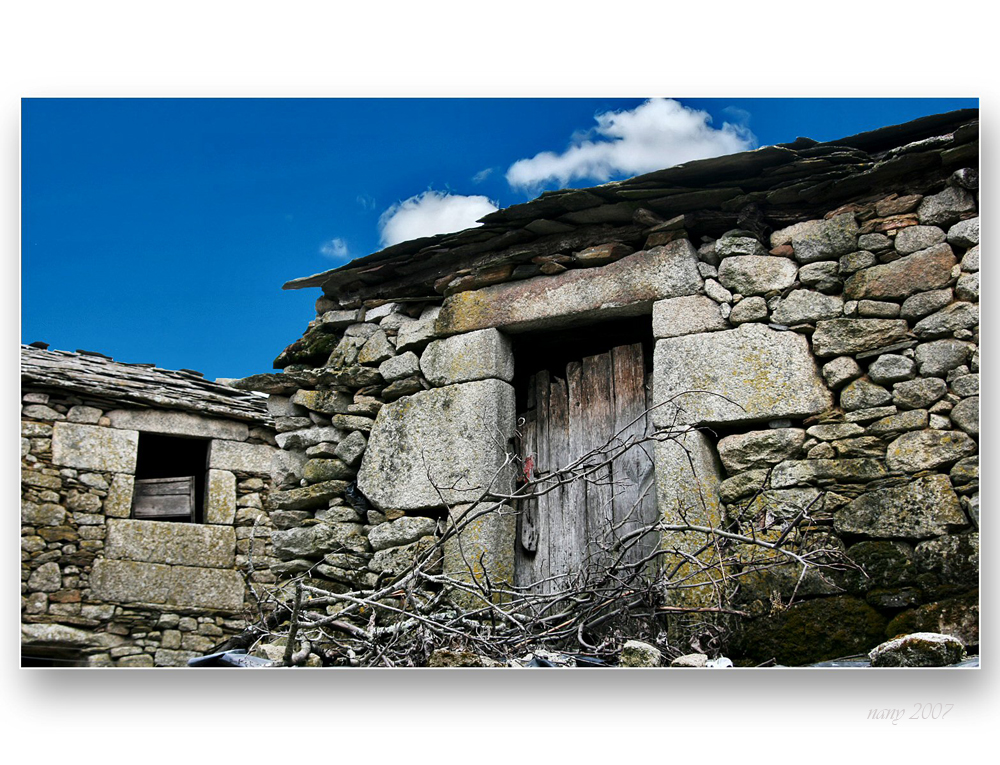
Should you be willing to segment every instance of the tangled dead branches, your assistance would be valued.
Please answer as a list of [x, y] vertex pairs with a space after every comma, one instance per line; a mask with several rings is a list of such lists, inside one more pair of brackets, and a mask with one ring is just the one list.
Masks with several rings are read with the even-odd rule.
[[[438, 487], [444, 523], [432, 545], [422, 547], [405, 570], [374, 587], [333, 586], [307, 572], [274, 588], [252, 585], [258, 606], [247, 632], [221, 646], [220, 650], [284, 641], [283, 665], [424, 666], [436, 648], [470, 651], [490, 662], [509, 664], [528, 652], [543, 649], [612, 662], [626, 639], [641, 639], [659, 645], [669, 657], [694, 650], [718, 655], [735, 621], [750, 615], [737, 605], [744, 581], [773, 569], [796, 570], [799, 584], [804, 578], [851, 565], [836, 550], [808, 538], [821, 496], [789, 518], [711, 520], [707, 497], [700, 496], [700, 507], [678, 506], [652, 522], [637, 525], [634, 515], [651, 485], [645, 486], [629, 515], [614, 520], [600, 539], [591, 539], [579, 570], [520, 585], [493, 577], [484, 559], [492, 551], [466, 542], [466, 532], [487, 519], [520, 514], [526, 502], [578, 481], [594, 481], [609, 464], [633, 447], [667, 440], [679, 445], [694, 428], [677, 426], [624, 438], [625, 428], [604, 444], [559, 469], [536, 479], [514, 453], [476, 500], [459, 512], [444, 499], [443, 487]], [[509, 489], [512, 472], [524, 477], [515, 491]], [[751, 506], [764, 487], [745, 506]]]

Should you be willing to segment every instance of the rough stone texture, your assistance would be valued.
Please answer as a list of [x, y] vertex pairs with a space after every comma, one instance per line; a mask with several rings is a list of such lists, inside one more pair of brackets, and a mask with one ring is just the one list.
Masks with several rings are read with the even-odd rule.
[[892, 354], [885, 354], [878, 357], [869, 368], [869, 376], [872, 381], [880, 385], [896, 383], [912, 379], [916, 373], [916, 364], [913, 359], [904, 356]]
[[293, 484], [297, 484], [301, 476], [301, 471], [307, 458], [303, 453], [276, 449], [272, 458], [270, 477], [275, 487], [285, 488]]
[[358, 431], [353, 431], [336, 447], [334, 454], [346, 464], [356, 467], [362, 457], [367, 446], [367, 440], [362, 432]]
[[57, 421], [66, 419], [64, 415], [48, 406], [40, 404], [24, 406], [22, 413], [23, 417], [42, 420], [53, 420]]
[[868, 268], [875, 265], [878, 261], [878, 257], [872, 252], [861, 250], [843, 255], [838, 262], [838, 270], [841, 275], [847, 275], [852, 274], [862, 269]]
[[361, 524], [353, 523], [319, 523], [314, 525], [271, 532], [274, 556], [282, 560], [311, 559], [320, 557], [328, 553], [347, 553], [368, 552], [369, 545]]
[[744, 299], [732, 307], [729, 318], [729, 322], [734, 326], [749, 322], [760, 321], [766, 320], [768, 316], [768, 309], [767, 304], [764, 298], [760, 296], [752, 296]]
[[939, 193], [934, 195], [925, 197], [918, 208], [917, 213], [921, 224], [927, 225], [948, 226], [958, 221], [961, 216], [966, 213], [975, 212], [976, 206], [973, 196], [967, 191], [959, 187], [949, 186]]
[[212, 524], [231, 525], [235, 519], [236, 509], [236, 478], [234, 474], [228, 471], [211, 469], [208, 472], [208, 479], [205, 515], [205, 523]]
[[431, 385], [442, 386], [465, 382], [489, 379], [498, 379], [511, 383], [514, 376], [514, 359], [510, 339], [495, 329], [490, 328], [432, 341], [420, 356], [420, 369]]
[[839, 276], [838, 262], [821, 261], [803, 266], [799, 269], [798, 276], [799, 280], [804, 286], [813, 287], [825, 293], [830, 293], [838, 291], [842, 288], [842, 281]]
[[286, 491], [272, 492], [269, 496], [269, 505], [276, 510], [303, 510], [321, 507], [326, 505], [330, 499], [343, 494], [348, 484], [343, 481], [334, 480]]
[[969, 248], [980, 244], [980, 221], [979, 216], [961, 221], [953, 225], [947, 232], [947, 241], [954, 246], [965, 248]]
[[275, 450], [272, 446], [265, 444], [252, 444], [221, 440], [214, 440], [210, 443], [208, 468], [263, 474], [270, 474], [273, 454]]
[[840, 399], [842, 408], [846, 411], [852, 411], [888, 405], [892, 400], [892, 394], [885, 388], [863, 379], [859, 379], [851, 383], [842, 390]]
[[327, 459], [315, 458], [309, 460], [304, 464], [302, 474], [303, 479], [313, 484], [331, 481], [348, 480], [354, 477], [355, 472], [342, 461], [338, 459]]
[[28, 586], [30, 590], [41, 592], [55, 592], [61, 589], [62, 585], [62, 575], [58, 564], [54, 562], [45, 562], [33, 571], [28, 579]]
[[653, 302], [665, 298], [694, 294], [702, 289], [702, 279], [697, 269], [697, 254], [690, 242], [685, 239], [633, 254], [600, 268], [570, 270], [554, 276], [543, 276], [459, 293], [446, 298], [437, 325], [438, 333], [447, 335], [494, 327], [514, 332], [570, 325], [581, 322], [649, 313]]
[[344, 328], [358, 322], [360, 311], [356, 310], [334, 310], [322, 312], [320, 316], [320, 322], [326, 328], [332, 330]]
[[289, 397], [274, 394], [268, 395], [267, 405], [268, 413], [275, 417], [289, 417], [304, 416], [306, 413], [306, 409], [298, 404], [294, 404]]
[[99, 559], [94, 564], [90, 580], [92, 595], [96, 599], [116, 603], [150, 603], [184, 607], [206, 608], [236, 612], [242, 608], [245, 586], [241, 575], [233, 570], [188, 567], [122, 560]]
[[897, 407], [904, 410], [911, 409], [925, 409], [947, 393], [947, 384], [939, 378], [923, 378], [909, 381], [900, 382], [894, 385], [892, 400]]
[[719, 495], [721, 500], [726, 503], [731, 503], [755, 493], [763, 487], [769, 475], [769, 471], [765, 469], [756, 469], [739, 473], [721, 482], [719, 486]]
[[905, 228], [899, 231], [894, 242], [896, 251], [903, 255], [908, 255], [944, 242], [946, 238], [944, 230], [935, 226], [923, 226], [919, 225]]
[[405, 516], [394, 521], [381, 524], [372, 527], [368, 534], [370, 544], [373, 550], [377, 551], [414, 542], [422, 537], [435, 534], [436, 522], [430, 518]]
[[30, 623], [21, 625], [21, 648], [48, 647], [98, 648], [107, 649], [117, 647], [125, 641], [121, 636], [106, 632], [94, 632], [60, 624], [48, 623]]
[[971, 328], [979, 324], [979, 314], [977, 305], [967, 302], [956, 302], [939, 311], [920, 320], [913, 328], [913, 334], [922, 339], [942, 337], [958, 330]]
[[967, 251], [961, 262], [961, 270], [968, 272], [978, 272], [980, 269], [980, 246], [976, 245]]
[[[515, 415], [513, 387], [499, 380], [483, 380], [424, 391], [382, 407], [372, 430], [358, 476], [358, 488], [380, 509], [413, 510], [441, 505], [441, 499], [435, 486], [440, 487], [446, 502], [459, 502], [478, 498], [503, 466], [507, 440], [513, 436]], [[505, 486], [502, 476], [497, 486]]]
[[844, 296], [848, 299], [896, 299], [905, 298], [920, 292], [946, 287], [952, 278], [951, 272], [957, 261], [950, 246], [946, 244], [940, 244], [886, 264], [876, 265], [859, 271], [845, 281]]
[[759, 619], [746, 626], [736, 643], [748, 657], [757, 662], [773, 659], [784, 665], [800, 665], [852, 655], [866, 651], [883, 639], [886, 621], [877, 611], [863, 601], [847, 596], [839, 596], [802, 601], [765, 619]]
[[907, 322], [903, 320], [885, 319], [835, 319], [818, 322], [812, 338], [813, 350], [817, 356], [824, 357], [858, 353], [886, 346], [906, 338], [908, 329]]
[[974, 587], [978, 585], [980, 565], [979, 533], [973, 532], [939, 537], [917, 544], [914, 550], [914, 556], [916, 567], [920, 573], [934, 575], [941, 584]]
[[868, 426], [866, 432], [870, 435], [886, 437], [909, 431], [928, 427], [929, 418], [927, 409], [914, 409], [880, 419]]
[[[722, 471], [708, 438], [703, 432], [695, 430], [686, 433], [675, 440], [657, 441], [654, 448], [656, 495], [663, 522], [667, 525], [685, 523], [719, 528], [722, 523], [722, 509], [719, 496], [719, 487], [722, 477]], [[707, 535], [693, 532], [663, 531], [661, 535], [661, 546], [665, 549], [676, 550], [693, 555], [705, 544]], [[694, 588], [676, 592], [676, 599], [681, 602], [707, 604], [713, 598], [711, 588]], [[712, 553], [701, 553], [703, 560], [708, 560]], [[694, 581], [703, 580], [695, 573]]]
[[366, 365], [379, 365], [394, 355], [395, 351], [394, 347], [390, 343], [384, 330], [379, 330], [373, 333], [360, 350], [358, 356], [358, 363]]
[[973, 345], [959, 340], [950, 339], [944, 340], [936, 340], [918, 345], [914, 355], [920, 367], [920, 374], [926, 377], [943, 377], [945, 373], [967, 362], [973, 351]]
[[[426, 553], [437, 542], [433, 536], [424, 536], [413, 542], [399, 546], [389, 547], [376, 551], [367, 565], [370, 570], [379, 573], [388, 573], [394, 575], [400, 575], [413, 564], [416, 558]], [[422, 568], [429, 573], [438, 573], [440, 569], [440, 554], [436, 560], [427, 560]]]
[[67, 414], [67, 421], [72, 422], [90, 424], [96, 424], [102, 415], [102, 410], [94, 407], [78, 405], [70, 408]]
[[895, 636], [921, 631], [936, 632], [951, 635], [958, 638], [968, 647], [979, 645], [979, 592], [975, 592], [925, 605], [898, 615], [887, 625], [886, 636]]
[[619, 656], [619, 667], [640, 668], [659, 667], [663, 661], [662, 653], [655, 647], [645, 642], [634, 640], [627, 640], [624, 645]]
[[809, 221], [799, 225], [792, 235], [790, 241], [794, 251], [794, 257], [800, 263], [806, 264], [817, 261], [835, 259], [856, 249], [858, 230], [853, 214], [847, 213], [826, 220]]
[[801, 448], [805, 440], [805, 431], [798, 428], [784, 428], [749, 432], [725, 437], [719, 441], [717, 447], [720, 458], [727, 471], [731, 474], [752, 468], [775, 464], [795, 456]]
[[53, 425], [52, 448], [52, 461], [54, 465], [82, 469], [121, 473], [134, 473], [137, 455], [138, 439], [138, 432], [113, 429], [92, 425], [62, 422], [58, 422]]
[[67, 514], [63, 507], [54, 503], [44, 503], [40, 504], [21, 499], [21, 523], [30, 526], [60, 526], [65, 522]]
[[729, 325], [720, 312], [718, 303], [708, 297], [696, 295], [661, 300], [653, 304], [653, 338], [665, 338], [728, 329]]
[[955, 637], [938, 633], [920, 632], [900, 637], [881, 644], [869, 652], [872, 667], [928, 667], [945, 666], [956, 663], [965, 658], [966, 653], [963, 643]]
[[767, 253], [764, 247], [757, 239], [747, 236], [732, 236], [724, 235], [715, 242], [715, 253], [720, 259], [734, 256], [749, 255], [765, 256]]
[[810, 290], [793, 290], [787, 297], [779, 301], [771, 317], [772, 321], [779, 324], [788, 325], [803, 323], [810, 323], [825, 319], [831, 319], [841, 316], [843, 311], [843, 298], [833, 295], [826, 295]]
[[233, 568], [236, 542], [234, 528], [211, 525], [123, 519], [110, 519], [107, 523], [106, 554], [108, 558], [154, 563], [215, 568]]
[[284, 433], [278, 433], [275, 439], [280, 449], [285, 450], [299, 449], [303, 450], [323, 442], [338, 443], [342, 437], [341, 431], [334, 427], [319, 427]]
[[828, 441], [832, 441], [861, 435], [865, 431], [862, 427], [854, 423], [831, 423], [812, 426], [806, 430], [806, 434], [810, 437]]
[[883, 234], [877, 233], [863, 234], [858, 238], [858, 249], [877, 252], [891, 248], [893, 245], [893, 240]]
[[917, 479], [905, 485], [870, 491], [862, 495], [834, 514], [835, 528], [842, 533], [853, 533], [882, 538], [924, 538], [947, 533], [949, 526], [966, 524], [966, 520], [947, 475], [932, 475]]
[[134, 485], [134, 476], [126, 474], [114, 474], [103, 506], [105, 515], [110, 518], [128, 518], [131, 514], [131, 509]]
[[436, 326], [443, 308], [435, 306], [425, 308], [417, 320], [403, 324], [398, 331], [396, 343], [396, 351], [401, 352], [411, 349], [424, 347], [430, 340], [441, 335]]
[[727, 304], [733, 301], [733, 294], [712, 277], [705, 280], [705, 294], [714, 301], [721, 304]]
[[822, 370], [822, 374], [830, 388], [836, 390], [846, 383], [859, 377], [862, 375], [862, 371], [856, 361], [852, 358], [848, 356], [841, 356], [823, 365]]
[[247, 423], [203, 417], [185, 412], [151, 410], [114, 410], [106, 413], [112, 427], [119, 429], [130, 430], [161, 434], [209, 438], [217, 438], [235, 441], [245, 441], [249, 435]]
[[378, 369], [384, 380], [389, 383], [418, 374], [420, 370], [420, 364], [419, 359], [416, 354], [411, 351], [408, 351], [400, 355], [387, 360], [381, 363]]
[[979, 272], [975, 273], [966, 273], [961, 275], [958, 280], [955, 287], [955, 293], [959, 300], [966, 301], [978, 302], [980, 297], [980, 283]]
[[749, 323], [729, 331], [664, 339], [657, 342], [654, 357], [654, 401], [658, 404], [681, 394], [672, 404], [658, 407], [653, 413], [654, 426], [668, 426], [675, 417], [674, 407], [681, 407], [680, 418], [687, 423], [753, 422], [758, 420], [805, 416], [823, 411], [832, 404], [830, 393], [820, 378], [805, 338], [795, 333], [774, 331], [759, 324]]
[[979, 396], [973, 396], [964, 399], [955, 406], [951, 411], [949, 415], [952, 422], [964, 432], [971, 435], [979, 436]]
[[788, 460], [775, 467], [771, 477], [771, 485], [775, 488], [784, 488], [821, 482], [838, 481], [851, 483], [856, 482], [865, 482], [884, 478], [888, 473], [880, 460], [861, 458], [854, 459], [826, 459]]
[[976, 442], [965, 433], [952, 431], [916, 431], [903, 434], [888, 445], [886, 463], [890, 470], [912, 473], [922, 470], [929, 470], [956, 461], [977, 451]]
[[[471, 509], [472, 515], [459, 535], [450, 537], [444, 543], [444, 572], [456, 579], [470, 584], [474, 581], [482, 582], [487, 578], [495, 585], [499, 583], [513, 584], [515, 560], [513, 540], [516, 533], [516, 516], [508, 505], [484, 512], [487, 508], [481, 505]], [[452, 599], [467, 607], [483, 606], [482, 599], [468, 593], [454, 593]], [[470, 505], [452, 507], [451, 520], [457, 524], [461, 524], [470, 510]]]
[[291, 403], [312, 411], [328, 414], [346, 413], [353, 402], [353, 397], [341, 391], [329, 390], [299, 390], [291, 398]]
[[943, 308], [953, 301], [953, 292], [951, 288], [942, 289], [919, 293], [907, 298], [902, 304], [900, 312], [901, 318], [912, 320], [922, 318]]
[[857, 302], [857, 308], [858, 316], [868, 318], [895, 318], [899, 316], [900, 312], [900, 307], [897, 303], [886, 301], [880, 301], [862, 300]]
[[719, 267], [719, 282], [731, 291], [745, 295], [761, 295], [773, 290], [782, 290], [793, 285], [798, 268], [796, 263], [790, 259], [770, 256], [735, 256], [724, 260]]

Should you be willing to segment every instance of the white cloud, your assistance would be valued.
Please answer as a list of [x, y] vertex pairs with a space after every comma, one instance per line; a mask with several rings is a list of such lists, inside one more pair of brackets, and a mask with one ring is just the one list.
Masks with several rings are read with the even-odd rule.
[[516, 162], [507, 170], [506, 179], [512, 187], [531, 189], [553, 180], [564, 186], [572, 179], [588, 178], [603, 182], [615, 176], [631, 176], [695, 160], [743, 151], [757, 147], [756, 137], [745, 125], [726, 122], [718, 129], [711, 126], [711, 117], [707, 112], [691, 109], [671, 99], [650, 99], [632, 110], [600, 113], [595, 116], [597, 126], [588, 134], [574, 136], [568, 149], [560, 154], [547, 151]]
[[480, 183], [486, 180], [493, 172], [495, 168], [489, 167], [478, 172], [474, 175], [472, 179], [474, 183]]
[[416, 238], [458, 231], [475, 226], [479, 218], [498, 209], [486, 196], [464, 196], [429, 190], [389, 207], [380, 217], [379, 224], [382, 245], [387, 246]]
[[335, 259], [345, 259], [349, 257], [349, 253], [347, 243], [341, 238], [333, 238], [321, 246], [320, 250], [323, 255]]

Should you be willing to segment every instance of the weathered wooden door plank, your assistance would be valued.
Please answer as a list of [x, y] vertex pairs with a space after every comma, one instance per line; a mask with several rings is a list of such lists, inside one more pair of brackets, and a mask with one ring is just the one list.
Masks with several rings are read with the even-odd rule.
[[[563, 378], [553, 376], [550, 382], [548, 408], [548, 447], [549, 471], [554, 472], [569, 462], [569, 427], [568, 394], [566, 382]], [[572, 572], [572, 552], [565, 543], [567, 515], [564, 486], [556, 485], [547, 495], [548, 501], [549, 525], [547, 529], [549, 558], [549, 574], [555, 577], [563, 577]], [[563, 583], [555, 579], [553, 586], [558, 587]]]
[[[587, 437], [584, 447], [589, 452], [603, 448], [613, 432], [614, 422], [613, 388], [611, 354], [607, 353], [583, 358], [583, 427]], [[605, 465], [588, 471], [586, 510], [586, 521], [589, 562], [591, 566], [603, 566], [607, 559], [606, 551], [613, 534], [613, 491], [610, 466]], [[606, 458], [604, 452], [597, 452], [588, 461], [591, 466], [596, 465]]]
[[[575, 574], [579, 573], [584, 560], [584, 551], [586, 544], [586, 483], [581, 477], [575, 479], [564, 488], [562, 507], [562, 524], [566, 549], [566, 560], [570, 573]], [[582, 363], [572, 362], [567, 365], [566, 373], [568, 396], [568, 440], [564, 466], [576, 461], [584, 454], [587, 436], [584, 429], [583, 411], [584, 407], [583, 396]], [[576, 470], [577, 475], [583, 470]]]
[[[640, 440], [646, 432], [646, 401], [642, 345], [637, 344], [615, 348], [612, 352], [615, 384], [615, 430], [618, 444], [622, 447]], [[623, 540], [626, 548], [623, 561], [636, 562], [645, 554], [646, 541], [629, 537], [645, 525], [644, 502], [640, 488], [649, 460], [641, 445], [637, 444], [624, 451], [614, 462], [613, 475], [615, 488], [614, 513], [616, 524], [620, 526], [619, 538]]]

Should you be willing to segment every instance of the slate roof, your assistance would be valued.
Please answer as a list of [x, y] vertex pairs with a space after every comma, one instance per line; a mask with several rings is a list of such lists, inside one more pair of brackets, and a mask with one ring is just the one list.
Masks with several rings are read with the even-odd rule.
[[70, 392], [97, 403], [106, 402], [109, 408], [123, 405], [178, 410], [267, 425], [273, 424], [266, 405], [267, 396], [239, 390], [204, 378], [200, 373], [190, 370], [167, 370], [148, 364], [132, 364], [115, 361], [105, 356], [90, 352], [47, 350], [21, 345], [21, 387], [47, 388]]
[[439, 284], [460, 267], [480, 268], [525, 262], [536, 255], [588, 247], [605, 242], [640, 239], [649, 229], [648, 216], [637, 215], [641, 210], [666, 219], [684, 215], [683, 225], [691, 232], [716, 237], [737, 225], [739, 211], [751, 203], [757, 204], [771, 227], [777, 228], [823, 214], [839, 203], [892, 188], [897, 190], [911, 180], [940, 180], [957, 167], [978, 165], [978, 108], [931, 116], [824, 143], [807, 138], [736, 154], [690, 162], [625, 180], [588, 188], [546, 192], [534, 200], [499, 210], [480, 218], [481, 226], [454, 233], [426, 237], [400, 243], [328, 271], [286, 282], [284, 289], [322, 287], [326, 295], [346, 308], [393, 299], [441, 299]]

